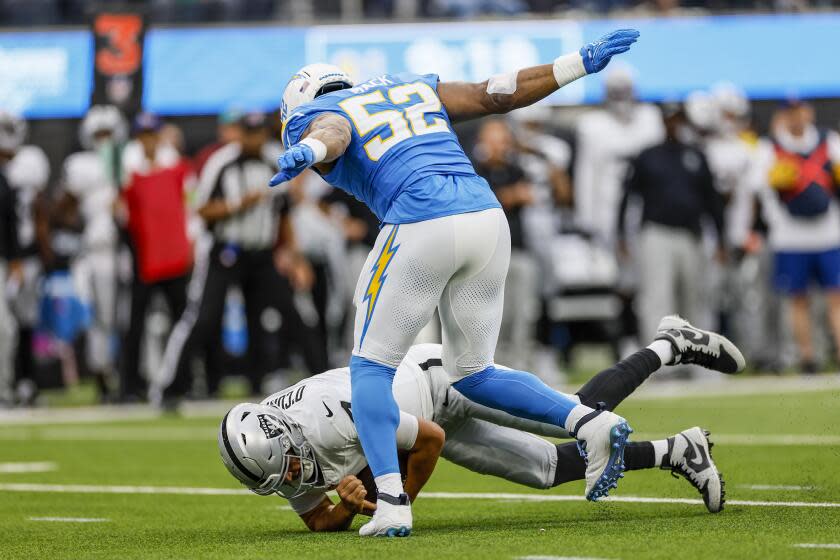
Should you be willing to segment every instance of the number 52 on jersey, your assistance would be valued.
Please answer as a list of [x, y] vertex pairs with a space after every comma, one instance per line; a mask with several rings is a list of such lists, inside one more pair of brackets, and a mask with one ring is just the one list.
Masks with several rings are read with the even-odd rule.
[[[441, 102], [434, 90], [425, 82], [414, 82], [395, 86], [387, 90], [387, 98], [382, 89], [348, 98], [338, 104], [350, 118], [359, 136], [363, 138], [380, 127], [386, 127], [364, 143], [364, 148], [369, 159], [376, 162], [393, 146], [414, 136], [450, 131], [448, 124], [444, 118], [427, 114], [440, 112], [442, 108]], [[384, 105], [394, 107], [370, 111], [369, 105]], [[407, 105], [418, 99], [418, 103]]]

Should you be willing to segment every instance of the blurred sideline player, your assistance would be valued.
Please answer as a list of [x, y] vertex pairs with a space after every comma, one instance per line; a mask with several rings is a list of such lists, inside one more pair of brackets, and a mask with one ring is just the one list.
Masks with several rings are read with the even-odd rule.
[[609, 71], [604, 79], [605, 97], [603, 108], [585, 113], [578, 120], [576, 129], [577, 141], [574, 175], [574, 191], [576, 215], [579, 226], [597, 235], [600, 240], [612, 248], [616, 242], [615, 221], [623, 192], [623, 184], [628, 168], [628, 162], [646, 148], [656, 145], [664, 139], [665, 133], [660, 112], [656, 106], [636, 101], [632, 74], [625, 68], [620, 66]]
[[83, 246], [75, 267], [83, 291], [82, 298], [93, 305], [93, 322], [87, 336], [87, 363], [98, 381], [102, 399], [106, 397], [108, 381], [114, 378], [114, 336], [116, 331], [118, 279], [117, 269], [119, 234], [113, 213], [121, 183], [122, 148], [128, 133], [127, 123], [117, 107], [110, 105], [97, 105], [90, 108], [79, 126], [79, 137], [83, 150], [67, 157], [63, 165], [63, 177], [67, 192], [75, 198], [78, 203], [84, 223]]
[[[576, 153], [574, 171], [574, 200], [576, 225], [591, 233], [610, 250], [616, 249], [617, 241], [624, 232], [616, 232], [616, 222], [629, 162], [645, 149], [660, 143], [666, 137], [660, 110], [653, 105], [639, 102], [636, 98], [633, 77], [629, 69], [619, 66], [607, 72], [604, 82], [605, 97], [602, 108], [584, 113], [576, 123]], [[620, 354], [624, 355], [638, 347], [637, 335], [638, 328], [633, 306], [633, 300], [637, 287], [638, 270], [632, 261], [624, 261], [620, 267], [618, 292], [622, 299]], [[620, 258], [627, 257], [625, 247], [618, 247]]]
[[768, 227], [768, 244], [774, 255], [774, 288], [789, 304], [788, 311], [795, 341], [799, 351], [800, 367], [805, 374], [819, 370], [812, 335], [809, 287], [816, 282], [824, 292], [836, 359], [840, 362], [840, 205], [837, 200], [837, 192], [840, 185], [840, 136], [837, 132], [816, 127], [814, 108], [802, 100], [792, 99], [786, 101], [776, 116], [770, 137], [761, 141], [756, 149], [755, 163], [750, 181], [760, 202], [764, 220]]
[[[288, 499], [293, 509], [313, 532], [347, 530], [356, 514], [370, 515], [376, 510], [376, 494], [354, 424], [349, 367], [324, 372], [267, 397], [260, 404], [242, 403], [231, 409], [222, 422], [218, 440], [221, 457], [230, 474], [259, 495], [278, 494]], [[397, 433], [406, 493], [414, 500], [434, 469], [438, 455], [475, 472], [492, 475], [533, 488], [546, 489], [585, 478], [586, 464], [574, 442], [557, 445], [532, 434], [568, 439], [569, 433], [562, 428], [516, 417], [471, 401], [450, 387], [449, 375], [442, 366], [442, 346], [435, 344], [413, 345], [397, 370], [392, 390], [400, 408], [400, 422]], [[698, 351], [685, 344], [686, 338], [707, 337], [713, 346], [727, 346], [734, 355], [738, 351], [721, 335], [697, 329], [676, 316], [663, 318], [656, 342], [595, 376], [569, 399], [612, 410], [663, 365], [659, 352], [670, 352], [676, 362], [701, 359]], [[723, 480], [712, 459], [707, 434], [696, 426], [664, 440], [627, 443], [625, 459], [629, 470], [663, 468], [685, 477], [702, 495], [709, 512], [719, 512], [724, 504]], [[341, 503], [335, 504], [325, 492], [336, 489]], [[731, 373], [736, 364], [715, 364]]]
[[31, 403], [37, 392], [32, 376], [35, 368], [32, 346], [33, 331], [38, 320], [39, 306], [39, 280], [43, 273], [38, 251], [35, 222], [35, 205], [47, 186], [50, 175], [50, 165], [44, 150], [34, 144], [24, 144], [28, 130], [28, 124], [22, 117], [0, 110], [0, 128], [6, 129], [5, 138], [0, 143], [0, 159], [10, 158], [4, 170], [7, 180], [15, 195], [19, 257], [19, 267], [8, 286], [5, 296], [17, 324], [17, 348], [14, 363], [14, 379], [10, 387], [16, 388], [18, 399], [24, 403]]
[[418, 334], [438, 308], [443, 332], [443, 363], [456, 389], [471, 400], [518, 416], [567, 428], [578, 440], [588, 460], [586, 497], [596, 501], [616, 485], [623, 468], [623, 451], [631, 429], [624, 419], [609, 412], [594, 410], [550, 389], [531, 373], [496, 368], [492, 361], [501, 321], [504, 285], [511, 252], [510, 229], [498, 202], [485, 180], [477, 176], [449, 123], [510, 111], [532, 104], [582, 76], [602, 70], [613, 56], [627, 51], [640, 34], [634, 30], [619, 30], [545, 65], [493, 77], [482, 83], [439, 83], [437, 75], [384, 75], [355, 86], [347, 75], [336, 67], [318, 64], [305, 67], [292, 77], [283, 94], [283, 138], [286, 148], [271, 186], [287, 181], [311, 166], [329, 182], [363, 200], [384, 224], [360, 278], [354, 300], [357, 305], [354, 352], [350, 362], [355, 419], [363, 449], [376, 480], [379, 505], [371, 521], [360, 529], [361, 536], [409, 536], [413, 524], [410, 503], [401, 483], [395, 435], [399, 422], [399, 409], [390, 389], [396, 369]]

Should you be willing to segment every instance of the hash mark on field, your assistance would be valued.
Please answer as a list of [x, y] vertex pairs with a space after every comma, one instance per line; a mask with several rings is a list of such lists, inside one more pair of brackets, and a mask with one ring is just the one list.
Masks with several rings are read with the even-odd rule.
[[55, 462], [5, 462], [0, 464], [0, 473], [4, 474], [13, 473], [24, 473], [47, 472], [58, 470]]
[[786, 485], [776, 485], [754, 484], [741, 484], [736, 486], [741, 489], [756, 490], [784, 490], [797, 491], [814, 490], [818, 487], [814, 486]]
[[534, 555], [525, 556], [515, 557], [515, 560], [609, 560], [609, 559], [590, 557], [568, 556], [556, 556]]
[[45, 522], [58, 522], [81, 523], [90, 523], [107, 522], [111, 520], [107, 518], [87, 518], [65, 517], [29, 517], [28, 521]]
[[798, 544], [793, 544], [792, 547], [800, 548], [817, 549], [840, 549], [840, 544], [832, 543], [802, 543]]

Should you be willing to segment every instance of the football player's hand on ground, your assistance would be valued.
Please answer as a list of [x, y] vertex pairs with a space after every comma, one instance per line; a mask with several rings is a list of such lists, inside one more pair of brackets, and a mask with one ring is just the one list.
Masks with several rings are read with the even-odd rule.
[[279, 184], [290, 180], [315, 163], [315, 155], [311, 147], [305, 144], [298, 144], [291, 147], [282, 154], [278, 161], [279, 172], [273, 176], [269, 182], [269, 186], [275, 186]]
[[366, 511], [375, 511], [376, 505], [366, 500], [367, 492], [361, 480], [353, 475], [347, 475], [339, 483], [336, 490], [343, 506], [348, 510], [355, 513], [362, 513]]
[[640, 35], [639, 31], [632, 29], [619, 29], [603, 36], [596, 41], [585, 45], [579, 50], [587, 74], [599, 72], [605, 68], [613, 56], [627, 52]]

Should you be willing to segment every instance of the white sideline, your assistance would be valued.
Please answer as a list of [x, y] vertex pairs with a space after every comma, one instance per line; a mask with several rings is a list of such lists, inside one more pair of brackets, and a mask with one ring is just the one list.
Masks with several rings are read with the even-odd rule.
[[57, 465], [53, 462], [4, 462], [0, 464], [0, 474], [19, 473], [26, 473], [49, 472], [57, 470]]
[[[245, 489], [223, 488], [179, 487], [95, 485], [72, 484], [68, 485], [24, 483], [0, 483], [0, 491], [15, 492], [137, 494], [217, 495], [252, 495], [250, 491]], [[425, 492], [421, 497], [432, 499], [489, 500], [498, 500], [528, 502], [552, 502], [585, 501], [584, 497], [580, 495], [536, 494], [513, 493]], [[728, 500], [726, 504], [754, 507], [840, 508], [840, 502], [767, 501], [743, 500]], [[608, 502], [633, 503], [688, 504], [694, 505], [704, 503], [699, 499], [646, 497], [638, 496], [615, 496], [603, 500]]]
[[111, 520], [107, 518], [85, 518], [63, 517], [29, 517], [28, 521], [45, 522], [60, 522], [83, 523], [88, 523], [107, 522]]
[[840, 549], [840, 544], [830, 543], [824, 543], [826, 544], [818, 543], [802, 543], [793, 545], [791, 546], [797, 548], [818, 549]]

